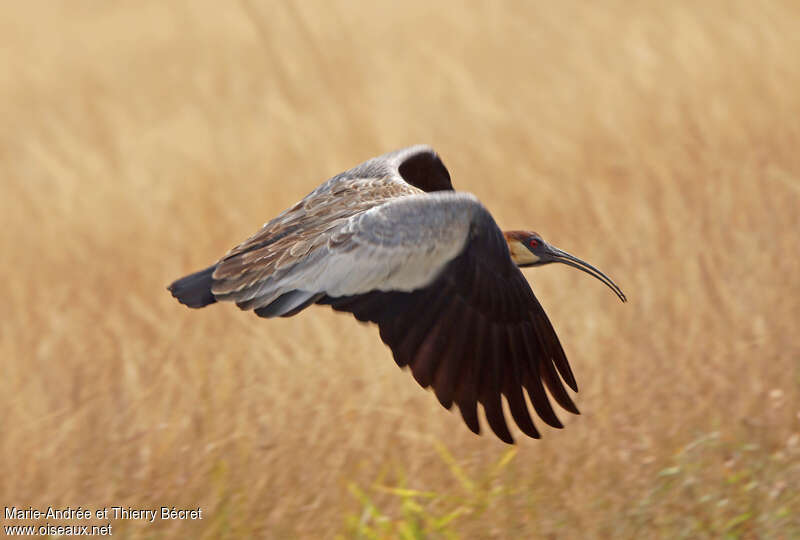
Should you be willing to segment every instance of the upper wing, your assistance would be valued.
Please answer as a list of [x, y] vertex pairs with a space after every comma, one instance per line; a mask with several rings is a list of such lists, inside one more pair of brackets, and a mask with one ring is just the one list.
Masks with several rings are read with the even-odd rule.
[[285, 269], [306, 258], [328, 242], [330, 236], [350, 218], [395, 198], [430, 191], [452, 191], [449, 173], [437, 154], [429, 146], [417, 145], [392, 152], [369, 160], [328, 180], [294, 206], [264, 225], [260, 231], [225, 255], [214, 267], [211, 299], [234, 300], [244, 309], [261, 307], [266, 294]]
[[469, 234], [474, 214], [481, 213], [488, 214], [471, 194], [442, 192], [433, 194], [415, 194], [391, 198], [376, 204], [373, 196], [370, 208], [354, 210], [352, 202], [338, 214], [332, 207], [325, 211], [323, 216], [305, 215], [299, 228], [290, 223], [282, 225], [283, 237], [274, 233], [263, 246], [256, 239], [243, 249], [238, 248], [220, 262], [213, 274], [212, 292], [217, 299], [235, 301], [242, 309], [256, 309], [260, 316], [285, 315], [316, 295], [345, 296], [366, 293], [374, 290], [393, 291], [411, 291], [428, 285], [463, 248]]
[[318, 189], [291, 208], [264, 225], [260, 231], [225, 255], [217, 264], [214, 270], [211, 291], [216, 299], [234, 301], [243, 309], [253, 309], [269, 303], [271, 294], [282, 280], [302, 262], [327, 245], [332, 234], [346, 225], [349, 219], [387, 201], [420, 192], [414, 188], [391, 177], [376, 178], [343, 178], [323, 190]]

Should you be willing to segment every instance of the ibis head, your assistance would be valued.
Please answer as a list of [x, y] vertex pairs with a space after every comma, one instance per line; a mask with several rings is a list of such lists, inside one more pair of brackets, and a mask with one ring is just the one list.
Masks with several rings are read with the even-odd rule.
[[526, 267], [539, 266], [552, 263], [562, 263], [586, 272], [599, 280], [609, 287], [619, 297], [621, 301], [626, 302], [626, 296], [616, 284], [606, 275], [596, 267], [544, 241], [538, 233], [527, 231], [507, 231], [503, 233], [509, 246], [510, 255], [515, 264], [522, 268]]

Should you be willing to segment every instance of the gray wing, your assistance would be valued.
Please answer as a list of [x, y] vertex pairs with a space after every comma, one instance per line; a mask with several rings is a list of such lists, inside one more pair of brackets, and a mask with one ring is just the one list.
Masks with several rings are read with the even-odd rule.
[[492, 219], [474, 196], [464, 193], [443, 192], [430, 194], [414, 194], [393, 198], [352, 215], [337, 217], [328, 212], [318, 227], [307, 217], [303, 221], [303, 231], [294, 231], [284, 225], [285, 236], [255, 249], [257, 242], [224, 258], [213, 273], [212, 293], [217, 300], [235, 301], [242, 309], [256, 309], [261, 316], [284, 316], [309, 300], [323, 295], [332, 297], [356, 295], [372, 291], [410, 291], [428, 286], [449, 262], [463, 250], [476, 219]]
[[255, 307], [258, 302], [250, 294], [273, 276], [296, 263], [325, 244], [330, 234], [350, 218], [394, 198], [425, 192], [452, 190], [449, 173], [437, 154], [427, 145], [417, 145], [385, 154], [367, 161], [333, 177], [322, 184], [298, 203], [264, 225], [257, 233], [228, 252], [220, 261], [205, 269], [176, 280], [168, 288], [180, 302], [190, 307], [199, 308], [222, 299], [238, 301], [243, 308]]

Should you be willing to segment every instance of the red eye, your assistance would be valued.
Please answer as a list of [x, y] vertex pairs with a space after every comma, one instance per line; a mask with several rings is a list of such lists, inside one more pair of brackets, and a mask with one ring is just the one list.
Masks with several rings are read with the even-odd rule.
[[529, 245], [532, 249], [533, 248], [537, 247], [539, 243], [538, 242], [536, 239], [530, 239], [529, 241]]

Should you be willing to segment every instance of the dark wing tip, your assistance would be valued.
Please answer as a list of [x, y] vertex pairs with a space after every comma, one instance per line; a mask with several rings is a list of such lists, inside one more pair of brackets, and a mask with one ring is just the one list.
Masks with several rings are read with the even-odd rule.
[[449, 172], [444, 164], [438, 155], [430, 149], [426, 149], [426, 151], [417, 152], [410, 155], [399, 164], [398, 171], [402, 178], [408, 183], [426, 192], [443, 191], [452, 191], [453, 189]]
[[211, 291], [213, 283], [213, 273], [216, 268], [216, 264], [205, 269], [186, 276], [175, 281], [167, 287], [173, 296], [181, 303], [191, 308], [200, 308], [216, 302], [216, 299]]
[[507, 426], [504, 427], [506, 428], [502, 428], [498, 431], [493, 429], [493, 431], [498, 438], [505, 443], [511, 445], [515, 444], [515, 440], [510, 433]]
[[458, 403], [459, 409], [464, 422], [471, 431], [477, 435], [481, 434], [480, 424], [478, 419], [477, 410], [477, 403], [463, 402], [465, 403]]

